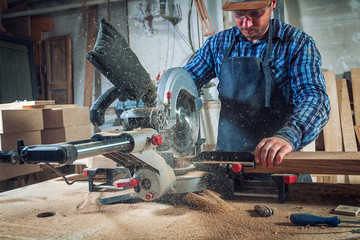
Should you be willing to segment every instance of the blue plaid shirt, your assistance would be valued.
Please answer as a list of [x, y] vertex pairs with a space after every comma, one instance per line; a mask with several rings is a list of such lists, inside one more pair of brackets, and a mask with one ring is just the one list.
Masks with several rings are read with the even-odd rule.
[[[302, 148], [316, 139], [328, 120], [330, 111], [330, 105], [326, 90], [325, 82], [321, 69], [321, 57], [314, 41], [311, 37], [302, 31], [291, 26], [274, 19], [273, 24], [274, 30], [272, 52], [270, 67], [273, 77], [278, 86], [282, 92], [287, 102], [293, 105], [293, 113], [289, 121], [280, 129], [276, 132], [275, 136], [280, 137], [288, 141], [292, 146], [294, 151]], [[266, 40], [259, 40], [254, 44], [243, 39], [240, 30], [236, 27], [232, 27], [208, 38], [204, 45], [197, 52], [196, 56], [184, 67], [190, 74], [194, 80], [197, 87], [202, 87], [212, 79], [219, 75], [221, 63], [226, 51], [234, 38], [237, 38], [229, 57], [244, 56], [254, 56], [263, 60], [266, 60], [266, 48], [267, 44]]]

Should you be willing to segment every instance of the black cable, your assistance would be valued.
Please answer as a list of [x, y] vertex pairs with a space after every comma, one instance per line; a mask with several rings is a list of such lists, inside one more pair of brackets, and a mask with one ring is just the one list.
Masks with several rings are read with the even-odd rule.
[[63, 178], [66, 183], [66, 184], [71, 185], [76, 182], [81, 181], [90, 181], [87, 179], [81, 179], [75, 180], [71, 182], [69, 182], [65, 176], [58, 170], [52, 166], [48, 163], [45, 163], [47, 166], [61, 177]]
[[188, 35], [189, 43], [191, 47], [191, 49], [194, 53], [195, 52], [192, 41], [191, 32], [191, 20], [190, 22], [191, 18], [192, 8], [193, 4], [193, 0], [191, 0], [190, 3], [190, 7], [188, 13]]

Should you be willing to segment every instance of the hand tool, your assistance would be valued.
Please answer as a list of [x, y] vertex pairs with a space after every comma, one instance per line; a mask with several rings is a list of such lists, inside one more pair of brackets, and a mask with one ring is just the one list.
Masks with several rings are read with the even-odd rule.
[[263, 204], [259, 205], [255, 205], [254, 207], [254, 211], [260, 215], [262, 217], [269, 217], [273, 215], [274, 214], [274, 210], [271, 208], [270, 208]]
[[341, 223], [347, 223], [360, 224], [360, 221], [340, 220], [338, 216], [328, 217], [323, 217], [311, 214], [305, 213], [295, 213], [297, 214], [292, 214], [290, 217], [290, 221], [295, 224], [298, 225], [304, 226], [309, 225], [311, 226], [325, 224], [330, 225], [336, 227]]

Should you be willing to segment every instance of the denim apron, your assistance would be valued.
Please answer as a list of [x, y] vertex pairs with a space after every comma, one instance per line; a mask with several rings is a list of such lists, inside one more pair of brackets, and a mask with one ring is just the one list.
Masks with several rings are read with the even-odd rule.
[[276, 131], [280, 129], [289, 118], [291, 111], [290, 105], [286, 103], [285, 99], [280, 91], [271, 75], [269, 66], [272, 50], [272, 23], [270, 22], [267, 41], [266, 58], [264, 61], [256, 57], [229, 57], [230, 53], [234, 46], [235, 38], [226, 52], [220, 67], [219, 80], [219, 98], [221, 102], [220, 119], [219, 118], [217, 145], [216, 150], [221, 151], [254, 151], [256, 146], [263, 138], [272, 136]]

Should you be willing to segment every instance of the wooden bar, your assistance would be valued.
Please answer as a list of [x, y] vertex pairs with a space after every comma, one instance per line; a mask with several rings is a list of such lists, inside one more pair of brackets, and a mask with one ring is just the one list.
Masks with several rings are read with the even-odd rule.
[[353, 95], [354, 113], [355, 121], [356, 125], [360, 125], [360, 68], [354, 68], [356, 69], [351, 69], [351, 73], [352, 89]]
[[341, 125], [344, 147], [345, 152], [355, 152], [358, 150], [355, 135], [354, 126], [351, 109], [348, 91], [346, 79], [338, 79], [337, 82], [338, 95], [341, 124]]
[[260, 165], [253, 169], [244, 168], [244, 172], [249, 173], [295, 173], [318, 174], [325, 174], [356, 175], [360, 175], [360, 152], [321, 152], [294, 152], [289, 154], [284, 158], [283, 162], [279, 165], [274, 166], [274, 168], [261, 168]]

